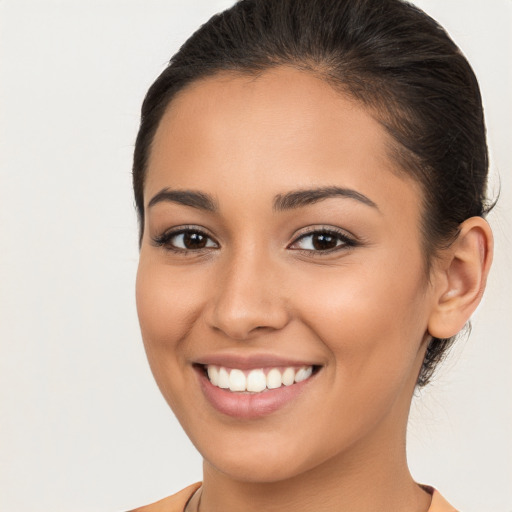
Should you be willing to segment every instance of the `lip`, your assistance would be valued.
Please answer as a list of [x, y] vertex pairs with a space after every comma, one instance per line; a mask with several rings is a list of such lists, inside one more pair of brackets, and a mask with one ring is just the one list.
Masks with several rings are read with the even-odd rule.
[[[301, 396], [315, 379], [318, 372], [314, 372], [312, 376], [305, 380], [288, 386], [282, 386], [276, 389], [268, 390], [258, 393], [234, 392], [214, 386], [205, 374], [204, 366], [198, 364], [194, 366], [203, 395], [213, 408], [224, 415], [243, 420], [252, 420], [267, 416], [290, 404]], [[240, 365], [240, 360], [229, 362], [223, 357], [223, 364], [211, 362], [205, 364], [217, 364], [228, 368], [233, 363], [233, 368], [246, 369], [259, 368], [266, 366], [303, 366], [308, 364], [295, 363], [280, 361], [273, 360], [272, 365], [262, 364], [257, 364], [252, 359], [244, 365]]]
[[220, 366], [228, 368], [235, 368], [243, 370], [247, 370], [263, 368], [286, 367], [299, 367], [306, 366], [321, 367], [321, 363], [304, 360], [292, 359], [270, 354], [253, 354], [249, 355], [231, 354], [212, 354], [196, 359], [193, 364], [204, 366], [211, 365]]

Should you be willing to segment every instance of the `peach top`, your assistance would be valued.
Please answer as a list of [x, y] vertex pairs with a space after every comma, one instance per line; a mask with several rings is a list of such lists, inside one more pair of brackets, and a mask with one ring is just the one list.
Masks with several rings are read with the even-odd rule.
[[[152, 504], [135, 509], [129, 512], [183, 512], [186, 505], [194, 493], [201, 485], [201, 483], [196, 483], [189, 486], [177, 493]], [[428, 512], [457, 512], [457, 510], [453, 507], [434, 489], [427, 486], [423, 486], [426, 490], [432, 494], [432, 501]]]

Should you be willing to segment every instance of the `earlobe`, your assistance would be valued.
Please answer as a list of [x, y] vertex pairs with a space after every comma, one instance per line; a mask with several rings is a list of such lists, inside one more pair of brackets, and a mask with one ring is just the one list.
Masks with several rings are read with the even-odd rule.
[[455, 242], [445, 251], [442, 268], [436, 270], [437, 276], [435, 287], [434, 306], [429, 319], [428, 331], [434, 338], [448, 338], [458, 333], [464, 326], [480, 302], [484, 291], [493, 255], [493, 239], [492, 232], [487, 222], [482, 217], [472, 217], [461, 224], [459, 236]]

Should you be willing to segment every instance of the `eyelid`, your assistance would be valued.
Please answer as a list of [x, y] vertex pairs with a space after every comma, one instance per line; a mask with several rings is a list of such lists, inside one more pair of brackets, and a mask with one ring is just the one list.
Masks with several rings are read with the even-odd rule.
[[[347, 249], [360, 245], [360, 241], [355, 236], [340, 228], [329, 226], [323, 226], [313, 226], [306, 228], [306, 230], [295, 235], [292, 242], [287, 247], [293, 250], [300, 251], [309, 254], [320, 255], [325, 254], [329, 254], [340, 250]], [[293, 248], [293, 246], [302, 239], [317, 234], [327, 234], [336, 236], [343, 243], [330, 249], [320, 250]]]
[[[208, 251], [212, 249], [216, 249], [220, 247], [219, 243], [205, 228], [194, 225], [183, 225], [181, 226], [176, 226], [163, 231], [161, 234], [152, 237], [152, 244], [158, 247], [162, 247], [167, 250], [183, 254], [200, 253], [204, 251]], [[196, 249], [185, 249], [171, 245], [170, 241], [175, 237], [185, 233], [199, 233], [215, 243], [217, 247], [208, 247]]]
[[[325, 255], [355, 247], [361, 243], [355, 236], [340, 228], [332, 226], [318, 225], [320, 226], [310, 226], [295, 234], [293, 240], [286, 248], [310, 255]], [[166, 250], [186, 255], [205, 253], [213, 249], [220, 249], [220, 244], [205, 228], [195, 225], [183, 225], [181, 226], [174, 226], [151, 238], [153, 245], [158, 247], [162, 247]], [[317, 234], [326, 234], [334, 236], [343, 243], [329, 249], [306, 249], [294, 247], [299, 241], [307, 237]], [[185, 233], [198, 233], [207, 238], [215, 244], [215, 247], [205, 247], [194, 249], [188, 249], [175, 246], [170, 243], [171, 239]]]

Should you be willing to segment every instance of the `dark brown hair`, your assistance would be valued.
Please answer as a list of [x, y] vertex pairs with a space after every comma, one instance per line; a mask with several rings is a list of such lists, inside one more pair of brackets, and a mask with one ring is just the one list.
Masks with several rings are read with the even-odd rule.
[[[141, 123], [135, 146], [133, 168], [133, 182], [141, 239], [144, 226], [143, 188], [152, 141], [166, 108], [176, 93], [191, 83], [223, 71], [257, 74], [274, 66], [287, 65], [312, 72], [339, 90], [361, 101], [390, 134], [394, 143], [392, 153], [397, 162], [399, 171], [409, 175], [421, 185], [423, 196], [422, 230], [427, 276], [433, 258], [439, 249], [447, 246], [458, 236], [460, 223], [472, 216], [483, 216], [487, 213], [486, 190], [488, 159], [482, 103], [478, 83], [469, 63], [441, 26], [417, 7], [400, 0], [241, 0], [231, 8], [213, 17], [193, 34], [172, 58], [169, 64], [149, 89], [142, 106]], [[417, 383], [422, 387], [429, 381], [436, 366], [454, 340], [432, 338]]]

